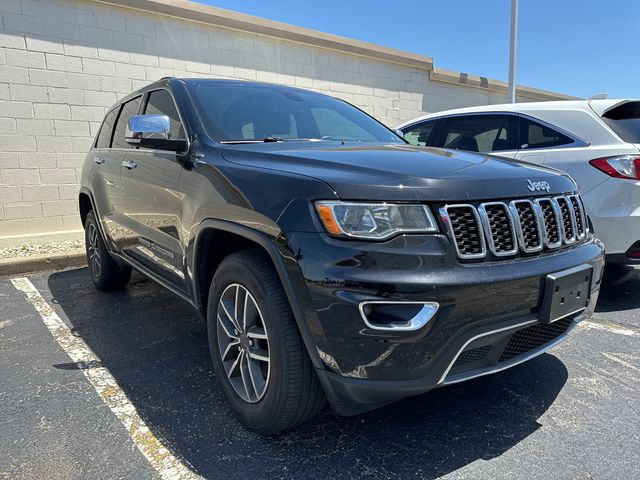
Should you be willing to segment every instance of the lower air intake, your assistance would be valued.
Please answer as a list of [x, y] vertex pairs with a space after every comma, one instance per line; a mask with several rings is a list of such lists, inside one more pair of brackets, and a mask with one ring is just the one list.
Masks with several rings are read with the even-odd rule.
[[499, 362], [505, 361], [520, 355], [525, 354], [554, 340], [567, 332], [573, 320], [573, 317], [568, 317], [552, 323], [539, 323], [515, 332], [500, 357]]

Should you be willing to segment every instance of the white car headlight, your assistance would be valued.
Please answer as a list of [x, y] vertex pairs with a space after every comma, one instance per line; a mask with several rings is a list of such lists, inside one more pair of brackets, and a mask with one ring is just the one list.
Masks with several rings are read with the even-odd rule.
[[420, 232], [429, 233], [437, 232], [438, 228], [435, 219], [427, 206], [411, 204], [370, 203], [330, 201], [317, 201], [315, 207], [328, 233], [334, 235], [365, 239], [385, 239], [399, 233], [416, 233]]

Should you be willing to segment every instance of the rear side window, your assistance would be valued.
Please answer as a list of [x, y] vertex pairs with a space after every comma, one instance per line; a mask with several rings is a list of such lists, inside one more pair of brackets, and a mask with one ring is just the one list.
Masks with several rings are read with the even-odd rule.
[[436, 122], [436, 120], [427, 121], [418, 123], [403, 129], [404, 138], [412, 145], [421, 146], [435, 146], [434, 129]]
[[605, 113], [603, 119], [608, 126], [624, 141], [630, 143], [640, 143], [640, 102], [628, 102]]
[[444, 128], [444, 148], [455, 149], [477, 152], [486, 152], [512, 150], [517, 149], [517, 124], [515, 115], [488, 114], [484, 115], [466, 115], [448, 118]]
[[141, 101], [141, 97], [137, 97], [123, 104], [117, 121], [113, 137], [112, 148], [132, 148], [132, 146], [125, 141], [125, 131], [128, 120], [133, 116], [138, 114]]
[[106, 116], [101, 127], [96, 141], [95, 148], [109, 148], [113, 131], [116, 116], [118, 112], [118, 109], [114, 109], [109, 112]]
[[547, 148], [560, 146], [574, 143], [573, 139], [547, 126], [525, 118], [520, 118], [521, 127], [520, 148], [524, 149]]
[[144, 114], [163, 114], [169, 116], [171, 127], [170, 138], [175, 139], [185, 139], [186, 137], [184, 129], [181, 123], [177, 108], [170, 93], [165, 90], [158, 90], [150, 92]]

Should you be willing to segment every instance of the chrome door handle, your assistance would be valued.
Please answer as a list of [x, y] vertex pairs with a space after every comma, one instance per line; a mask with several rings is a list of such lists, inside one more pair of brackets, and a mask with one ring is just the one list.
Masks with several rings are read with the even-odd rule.
[[103, 164], [105, 161], [104, 157], [96, 156], [93, 158], [94, 163], [99, 164]]
[[125, 160], [123, 161], [122, 162], [122, 166], [123, 166], [129, 170], [131, 170], [137, 167], [137, 164], [132, 160]]

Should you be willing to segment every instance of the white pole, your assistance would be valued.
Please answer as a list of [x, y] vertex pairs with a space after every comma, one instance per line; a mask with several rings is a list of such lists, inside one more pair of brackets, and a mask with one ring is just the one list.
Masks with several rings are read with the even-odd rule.
[[516, 66], [517, 44], [518, 11], [519, 0], [511, 0], [511, 18], [510, 41], [509, 73], [509, 91], [510, 101], [515, 104], [516, 101]]

